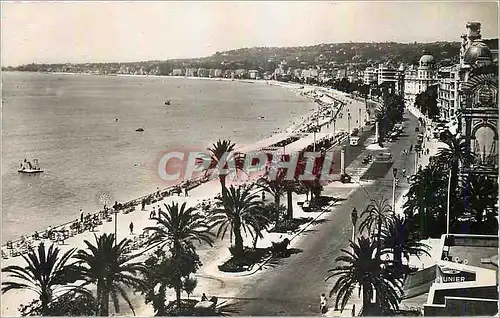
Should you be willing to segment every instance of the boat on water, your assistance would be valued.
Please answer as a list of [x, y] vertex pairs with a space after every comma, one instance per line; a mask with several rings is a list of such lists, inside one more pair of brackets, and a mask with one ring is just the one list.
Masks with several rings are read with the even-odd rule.
[[18, 169], [18, 173], [30, 174], [37, 173], [42, 173], [43, 171], [40, 167], [38, 161], [38, 159], [33, 159], [33, 163], [30, 162], [25, 159], [20, 165], [20, 168]]
[[171, 101], [169, 100], [167, 100], [164, 102], [165, 106], [171, 105]]

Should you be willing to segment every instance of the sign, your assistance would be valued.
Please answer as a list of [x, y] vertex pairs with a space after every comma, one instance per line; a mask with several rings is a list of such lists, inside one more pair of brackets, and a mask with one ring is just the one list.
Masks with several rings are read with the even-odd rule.
[[476, 281], [476, 273], [457, 269], [439, 265], [436, 268], [437, 272], [436, 279], [436, 283], [451, 283], [471, 281]]

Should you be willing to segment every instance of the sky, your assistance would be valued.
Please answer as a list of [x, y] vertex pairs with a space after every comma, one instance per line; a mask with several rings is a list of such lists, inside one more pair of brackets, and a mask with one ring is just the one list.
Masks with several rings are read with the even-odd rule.
[[498, 37], [498, 2], [492, 2], [325, 2], [179, 2], [6, 2], [2, 1], [1, 20], [1, 66], [12, 66], [31, 63], [57, 63], [114, 62], [160, 60], [209, 56], [217, 51], [258, 46], [301, 46], [325, 43], [356, 42], [409, 42], [458, 41], [468, 21], [482, 22], [481, 32], [484, 38]]

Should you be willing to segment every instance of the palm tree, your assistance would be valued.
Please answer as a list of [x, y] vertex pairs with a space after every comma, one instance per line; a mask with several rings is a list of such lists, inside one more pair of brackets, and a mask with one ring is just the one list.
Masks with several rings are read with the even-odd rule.
[[450, 211], [450, 200], [452, 195], [456, 195], [456, 191], [458, 186], [458, 173], [460, 165], [471, 163], [473, 159], [473, 155], [465, 139], [459, 139], [457, 135], [452, 135], [449, 131], [445, 131], [440, 138], [447, 146], [447, 148], [440, 148], [436, 156], [438, 164], [449, 171], [448, 186], [447, 210]]
[[223, 238], [229, 228], [231, 236], [231, 243], [234, 234], [234, 251], [233, 255], [236, 258], [243, 256], [243, 241], [241, 229], [246, 233], [250, 233], [253, 238], [261, 229], [258, 223], [258, 215], [262, 205], [257, 194], [250, 193], [251, 187], [237, 187], [231, 186], [222, 196], [216, 199], [218, 207], [211, 213], [212, 227], [218, 227], [217, 236]]
[[392, 262], [387, 260], [382, 260], [376, 256], [378, 243], [363, 236], [357, 239], [357, 243], [350, 241], [350, 249], [340, 249], [345, 254], [336, 258], [335, 261], [345, 263], [327, 271], [331, 273], [324, 281], [339, 276], [336, 282], [330, 291], [330, 297], [336, 293], [335, 305], [336, 309], [340, 303], [342, 311], [344, 309], [358, 283], [361, 288], [363, 297], [363, 315], [377, 314], [373, 310], [371, 302], [374, 292], [385, 295], [385, 303], [397, 309], [400, 301], [400, 296], [402, 292], [401, 281], [392, 274]]
[[82, 287], [94, 283], [97, 287], [97, 299], [99, 306], [99, 315], [104, 316], [109, 316], [109, 299], [112, 298], [116, 312], [119, 312], [119, 308], [118, 295], [121, 295], [135, 315], [134, 309], [126, 293], [124, 287], [129, 287], [140, 288], [143, 283], [142, 279], [138, 276], [143, 270], [143, 265], [139, 262], [130, 262], [139, 255], [128, 256], [127, 253], [131, 241], [125, 238], [116, 245], [114, 235], [105, 233], [98, 237], [94, 234], [95, 240], [95, 245], [87, 240], [84, 241], [87, 246], [87, 250], [79, 250], [75, 256], [77, 260], [75, 270], [80, 272], [80, 279], [85, 281]]
[[360, 216], [362, 220], [359, 227], [360, 232], [366, 230], [372, 233], [376, 233], [377, 237], [377, 257], [380, 258], [382, 250], [381, 247], [381, 242], [382, 228], [388, 226], [390, 218], [393, 213], [392, 207], [388, 204], [388, 200], [382, 197], [379, 201], [371, 200], [369, 205], [363, 211]]
[[486, 219], [497, 216], [495, 205], [498, 199], [498, 183], [493, 179], [479, 175], [472, 174], [462, 180], [462, 196], [466, 204], [467, 202], [466, 210], [471, 212], [475, 219], [477, 226], [477, 231], [486, 234], [485, 232], [491, 232], [491, 234], [495, 233], [496, 229], [485, 226], [484, 227], [485, 215]]
[[[413, 177], [409, 190], [405, 196], [407, 199], [403, 207], [406, 218], [413, 220], [418, 216], [421, 234], [425, 237], [432, 236], [430, 237], [440, 236], [445, 225], [445, 215], [443, 212], [446, 207], [446, 186], [447, 182], [443, 168], [432, 164], [418, 171]], [[459, 206], [455, 206], [453, 211], [458, 210]]]
[[[158, 224], [152, 227], [148, 227], [144, 230], [153, 231], [150, 241], [150, 245], [158, 245], [163, 248], [167, 244], [171, 245], [172, 257], [174, 259], [179, 258], [186, 253], [183, 252], [193, 247], [193, 242], [197, 241], [200, 243], [205, 242], [212, 246], [213, 242], [213, 236], [210, 232], [210, 228], [205, 217], [200, 214], [193, 208], [186, 208], [186, 203], [183, 203], [180, 207], [178, 203], [173, 203], [169, 205], [165, 204], [166, 211], [154, 218]], [[178, 277], [178, 284], [175, 285], [176, 294], [177, 307], [180, 311], [181, 299], [181, 289], [182, 291], [181, 277]]]
[[412, 255], [420, 256], [422, 254], [426, 254], [430, 257], [430, 253], [428, 252], [429, 246], [420, 242], [421, 238], [418, 231], [411, 220], [398, 215], [394, 215], [390, 218], [388, 226], [382, 230], [382, 245], [384, 248], [391, 249], [393, 254], [393, 259], [396, 266], [402, 266], [402, 255], [409, 261], [409, 256]]
[[[221, 161], [224, 157], [226, 162], [230, 159], [229, 154], [234, 150], [235, 144], [228, 140], [219, 140], [213, 144], [211, 148], [207, 148], [211, 155], [212, 161], [211, 168], [215, 168]], [[222, 194], [227, 190], [225, 184], [227, 174], [223, 174], [219, 173], [219, 179], [221, 184], [222, 190]], [[225, 167], [219, 167], [221, 169]]]
[[39, 297], [41, 305], [41, 315], [50, 315], [49, 305], [53, 300], [54, 293], [67, 289], [74, 289], [82, 293], [89, 292], [82, 288], [75, 286], [67, 286], [67, 284], [72, 283], [76, 280], [73, 276], [67, 264], [69, 260], [76, 250], [72, 249], [66, 252], [60, 257], [60, 249], [52, 245], [46, 250], [43, 241], [38, 247], [36, 251], [31, 249], [26, 255], [20, 254], [26, 263], [24, 267], [13, 265], [3, 268], [2, 272], [8, 273], [8, 278], [14, 278], [18, 281], [6, 281], [2, 282], [2, 294], [11, 290], [22, 289], [30, 290], [36, 293]]

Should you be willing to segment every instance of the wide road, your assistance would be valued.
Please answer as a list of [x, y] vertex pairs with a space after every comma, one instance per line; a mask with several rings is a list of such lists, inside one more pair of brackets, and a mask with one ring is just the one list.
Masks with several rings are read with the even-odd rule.
[[[335, 267], [335, 258], [342, 253], [339, 249], [348, 247], [348, 241], [352, 235], [351, 211], [354, 206], [361, 212], [368, 204], [367, 193], [362, 189], [358, 189], [352, 193], [348, 200], [329, 215], [327, 222], [316, 226], [313, 232], [306, 234], [294, 247], [303, 251], [293, 255], [275, 268], [267, 268], [254, 279], [250, 280], [248, 285], [234, 298], [244, 308], [238, 315], [265, 316], [286, 315], [315, 316], [319, 315], [319, 294], [328, 293], [334, 282], [324, 282], [328, 269]], [[399, 140], [391, 144], [387, 144], [395, 159], [394, 166], [400, 169], [404, 168], [409, 172], [413, 171], [413, 154], [407, 157], [401, 152], [417, 139], [414, 131], [417, 121], [415, 117], [406, 112], [405, 132]], [[364, 187], [372, 198], [377, 198], [383, 195], [388, 199], [390, 205], [392, 198], [392, 168], [385, 175], [381, 175], [372, 185]], [[324, 194], [335, 196], [335, 186], [325, 188]], [[397, 192], [402, 192], [401, 186]]]

